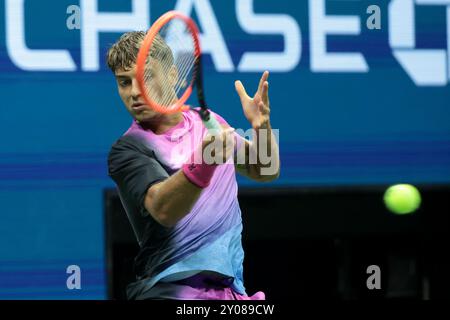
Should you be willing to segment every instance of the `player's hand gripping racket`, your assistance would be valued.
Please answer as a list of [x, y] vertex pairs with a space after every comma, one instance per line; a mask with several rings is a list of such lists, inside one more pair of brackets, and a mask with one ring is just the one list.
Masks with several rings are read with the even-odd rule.
[[143, 98], [148, 106], [157, 112], [167, 114], [188, 110], [190, 108], [184, 104], [191, 94], [195, 85], [197, 90], [198, 100], [200, 108], [199, 113], [202, 120], [208, 130], [222, 131], [220, 125], [207, 109], [204, 96], [202, 80], [202, 73], [201, 52], [198, 28], [192, 19], [176, 11], [169, 11], [160, 17], [147, 32], [139, 51], [137, 59], [137, 80]]

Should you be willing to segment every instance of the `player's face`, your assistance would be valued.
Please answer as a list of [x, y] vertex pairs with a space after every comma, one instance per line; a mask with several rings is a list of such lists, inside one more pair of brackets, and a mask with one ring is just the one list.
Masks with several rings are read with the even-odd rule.
[[118, 91], [120, 96], [128, 111], [136, 120], [140, 122], [144, 122], [151, 119], [156, 117], [157, 113], [154, 111], [147, 105], [145, 103], [137, 83], [136, 72], [136, 66], [134, 65], [129, 69], [125, 70], [121, 69], [116, 70], [115, 75], [118, 87]]
[[[140, 122], [142, 122], [157, 117], [158, 114], [147, 105], [145, 103], [138, 85], [136, 75], [136, 65], [134, 65], [128, 70], [117, 69], [115, 74], [118, 86], [119, 93], [127, 109], [134, 118]], [[151, 98], [156, 102], [162, 105], [167, 105], [174, 102], [176, 98], [173, 88], [174, 82], [176, 82], [176, 73], [173, 67], [166, 71], [157, 63], [154, 63], [147, 71], [147, 86], [151, 93]]]
[[174, 97], [173, 88], [173, 84], [171, 80], [172, 77], [170, 76], [171, 72], [167, 70], [160, 64], [158, 60], [154, 59], [150, 62], [149, 62], [145, 71], [146, 77], [146, 83], [150, 97], [152, 100], [161, 105], [164, 106], [170, 105], [173, 101]]

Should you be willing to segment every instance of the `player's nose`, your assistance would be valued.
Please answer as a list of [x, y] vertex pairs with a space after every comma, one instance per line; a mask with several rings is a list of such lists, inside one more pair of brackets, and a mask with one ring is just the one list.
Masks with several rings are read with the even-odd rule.
[[133, 98], [138, 98], [141, 94], [138, 84], [138, 83], [136, 79], [133, 79], [132, 83], [131, 94]]

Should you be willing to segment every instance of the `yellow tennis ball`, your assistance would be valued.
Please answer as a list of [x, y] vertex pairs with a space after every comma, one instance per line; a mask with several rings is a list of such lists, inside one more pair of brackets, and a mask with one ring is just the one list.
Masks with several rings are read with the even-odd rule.
[[385, 192], [384, 197], [384, 202], [387, 208], [391, 211], [396, 214], [406, 214], [414, 212], [420, 206], [421, 202], [421, 196], [417, 188], [411, 185], [407, 184], [398, 184], [389, 187]]

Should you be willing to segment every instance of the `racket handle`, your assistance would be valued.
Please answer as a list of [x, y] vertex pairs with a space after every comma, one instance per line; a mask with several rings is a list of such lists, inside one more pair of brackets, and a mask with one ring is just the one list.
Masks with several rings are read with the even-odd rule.
[[222, 127], [215, 117], [211, 114], [209, 114], [209, 119], [207, 120], [203, 119], [203, 122], [205, 126], [209, 131], [213, 131], [220, 132], [222, 131]]

